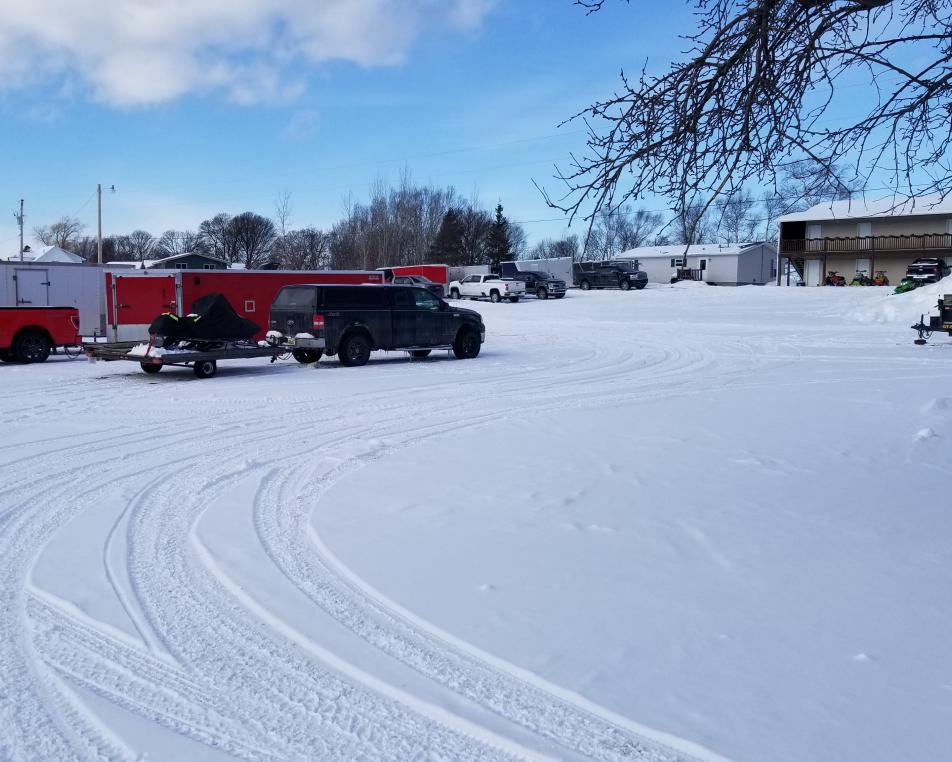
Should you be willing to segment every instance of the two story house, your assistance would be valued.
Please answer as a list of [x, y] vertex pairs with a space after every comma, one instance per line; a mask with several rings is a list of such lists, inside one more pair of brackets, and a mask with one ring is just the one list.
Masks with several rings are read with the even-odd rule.
[[827, 202], [816, 205], [805, 211], [788, 214], [779, 218], [778, 279], [781, 259], [789, 259], [806, 286], [822, 285], [828, 272], [837, 271], [849, 281], [857, 271], [872, 277], [879, 271], [884, 271], [892, 285], [898, 284], [912, 260], [922, 257], [940, 257], [952, 260], [952, 198], [922, 197], [901, 200], [891, 197], [872, 201], [858, 199]]

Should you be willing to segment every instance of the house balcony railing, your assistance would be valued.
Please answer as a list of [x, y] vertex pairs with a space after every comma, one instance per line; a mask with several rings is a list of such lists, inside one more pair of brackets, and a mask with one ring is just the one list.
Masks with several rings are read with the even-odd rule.
[[807, 239], [781, 239], [780, 244], [780, 253], [786, 255], [820, 254], [841, 253], [854, 254], [912, 252], [931, 250], [952, 249], [952, 234], [946, 233], [915, 235], [884, 235], [861, 237], [834, 237]]

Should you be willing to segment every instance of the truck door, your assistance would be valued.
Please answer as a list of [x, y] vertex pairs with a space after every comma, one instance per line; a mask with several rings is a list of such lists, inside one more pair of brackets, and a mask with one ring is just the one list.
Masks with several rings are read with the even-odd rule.
[[393, 298], [392, 314], [393, 336], [393, 346], [398, 347], [410, 346], [416, 343], [417, 323], [417, 313], [415, 301], [409, 289], [401, 288], [395, 288], [391, 291]]
[[116, 341], [131, 341], [148, 340], [148, 327], [157, 316], [165, 312], [178, 311], [176, 292], [176, 280], [174, 276], [131, 276], [115, 275], [113, 281], [115, 290], [113, 324]]
[[15, 270], [16, 294], [16, 306], [49, 306], [49, 271], [45, 269], [24, 268]]
[[440, 310], [440, 300], [433, 294], [424, 288], [414, 288], [411, 293], [415, 304], [416, 322], [416, 337], [414, 343], [424, 345], [432, 345], [444, 343], [443, 335], [445, 331], [446, 313]]

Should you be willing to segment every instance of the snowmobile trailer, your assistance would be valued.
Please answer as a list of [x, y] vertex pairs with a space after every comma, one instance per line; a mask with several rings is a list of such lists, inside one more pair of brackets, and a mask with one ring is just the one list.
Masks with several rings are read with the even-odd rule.
[[927, 324], [925, 315], [921, 315], [919, 323], [913, 325], [912, 329], [917, 331], [918, 337], [914, 343], [918, 345], [925, 345], [933, 332], [942, 330], [952, 336], [952, 294], [945, 294], [938, 302], [938, 315], [930, 315]]

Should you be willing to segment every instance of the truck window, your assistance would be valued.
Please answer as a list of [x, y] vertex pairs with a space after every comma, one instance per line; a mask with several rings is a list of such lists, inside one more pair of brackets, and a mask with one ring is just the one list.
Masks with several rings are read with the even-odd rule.
[[393, 289], [393, 308], [399, 310], [408, 310], [415, 309], [415, 302], [408, 289], [402, 288]]
[[275, 299], [274, 303], [274, 307], [284, 309], [295, 309], [312, 312], [316, 310], [317, 296], [320, 289], [312, 287], [285, 287], [280, 290]]
[[323, 305], [324, 309], [385, 309], [387, 305], [386, 289], [369, 285], [361, 286], [329, 288], [324, 289], [324, 296]]
[[439, 300], [427, 290], [417, 288], [413, 290], [413, 297], [415, 301], [416, 308], [420, 310], [435, 311], [439, 310]]

